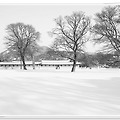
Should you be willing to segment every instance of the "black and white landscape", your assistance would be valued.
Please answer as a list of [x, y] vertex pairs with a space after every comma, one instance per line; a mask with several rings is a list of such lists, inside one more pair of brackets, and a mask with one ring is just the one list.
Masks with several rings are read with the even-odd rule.
[[120, 4], [45, 4], [36, 4], [6, 5], [0, 5], [0, 17], [1, 15], [0, 24], [0, 115], [86, 115], [120, 115], [120, 39]]

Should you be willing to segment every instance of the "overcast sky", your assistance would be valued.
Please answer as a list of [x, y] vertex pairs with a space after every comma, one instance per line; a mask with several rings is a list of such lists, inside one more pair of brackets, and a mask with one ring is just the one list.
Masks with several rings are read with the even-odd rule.
[[[22, 22], [26, 24], [31, 24], [35, 29], [41, 33], [40, 42], [40, 44], [45, 46], [45, 45], [49, 46], [52, 42], [53, 40], [54, 39], [50, 37], [47, 32], [53, 30], [51, 29], [55, 27], [55, 24], [54, 19], [60, 16], [71, 15], [73, 11], [84, 11], [86, 15], [91, 16], [89, 17], [94, 17], [94, 14], [101, 11], [103, 7], [108, 5], [110, 4], [41, 4], [35, 4], [31, 5], [31, 4], [26, 5], [26, 4], [19, 5], [13, 4], [15, 5], [0, 5], [0, 52], [4, 50], [4, 47], [3, 42], [5, 41], [4, 38], [6, 31], [5, 30], [7, 26], [8, 25], [12, 23]], [[90, 44], [87, 45], [89, 46], [88, 48], [90, 52], [92, 52], [97, 49]]]

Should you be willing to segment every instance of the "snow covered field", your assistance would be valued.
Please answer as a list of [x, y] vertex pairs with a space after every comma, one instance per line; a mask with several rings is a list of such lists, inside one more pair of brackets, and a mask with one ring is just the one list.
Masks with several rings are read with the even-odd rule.
[[84, 69], [77, 68], [75, 73], [70, 73], [71, 67], [62, 67], [56, 71], [55, 67], [39, 67], [35, 69], [37, 70], [33, 70], [29, 67], [27, 71], [16, 69], [0, 69], [0, 115], [120, 115], [120, 69], [97, 69], [95, 68], [91, 69], [87, 69], [83, 68]]

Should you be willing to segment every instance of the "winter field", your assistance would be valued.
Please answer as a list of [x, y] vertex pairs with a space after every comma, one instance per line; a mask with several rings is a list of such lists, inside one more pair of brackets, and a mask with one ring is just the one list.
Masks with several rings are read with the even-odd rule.
[[28, 69], [27, 71], [21, 70], [18, 68], [10, 69], [12, 68], [3, 69], [5, 68], [0, 68], [0, 114], [3, 115], [120, 115], [120, 69], [111, 69], [101, 68], [99, 69], [95, 68], [91, 69], [87, 68], [77, 68], [75, 73], [70, 73], [71, 67], [62, 67], [56, 70], [55, 67], [38, 67], [34, 70], [32, 70], [32, 67], [27, 67]]

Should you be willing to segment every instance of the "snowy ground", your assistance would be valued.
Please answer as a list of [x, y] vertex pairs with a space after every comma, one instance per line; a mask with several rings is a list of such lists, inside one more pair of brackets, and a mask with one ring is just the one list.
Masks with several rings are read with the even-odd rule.
[[3, 115], [120, 115], [120, 69], [87, 69], [83, 68], [83, 69], [78, 68], [74, 74], [70, 72], [71, 67], [61, 67], [61, 69], [57, 70], [53, 67], [40, 67], [35, 70], [29, 67], [27, 71], [19, 70], [18, 68], [14, 69], [9, 69], [11, 68], [5, 69], [1, 68], [0, 71], [0, 114]]

